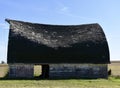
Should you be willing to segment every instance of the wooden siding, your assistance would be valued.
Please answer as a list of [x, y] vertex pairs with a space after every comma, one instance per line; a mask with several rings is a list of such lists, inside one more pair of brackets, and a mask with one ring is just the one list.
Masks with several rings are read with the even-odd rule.
[[34, 73], [34, 65], [28, 64], [9, 64], [9, 78], [33, 78], [34, 76], [33, 77]]
[[107, 64], [51, 64], [50, 66], [49, 77], [52, 78], [107, 78], [108, 75], [107, 70]]

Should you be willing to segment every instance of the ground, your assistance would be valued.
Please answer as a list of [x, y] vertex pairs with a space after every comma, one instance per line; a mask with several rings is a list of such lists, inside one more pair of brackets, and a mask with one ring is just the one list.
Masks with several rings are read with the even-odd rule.
[[112, 63], [108, 65], [108, 68], [111, 69], [112, 73], [112, 76], [120, 76], [120, 61], [112, 61], [114, 62], [110, 62]]
[[[0, 81], [0, 88], [120, 88], [120, 61], [119, 63], [113, 62], [115, 63], [112, 63], [107, 67], [112, 70], [112, 76], [111, 76], [107, 79], [58, 79], [54, 80], [42, 79], [30, 79], [32, 80], [28, 79], [24, 80], [20, 79], [22, 80], [18, 79], [14, 79], [10, 80], [11, 79], [5, 79], [1, 78]], [[8, 66], [6, 65], [0, 65], [0, 76], [2, 77], [8, 72], [6, 72], [8, 68]], [[35, 76], [38, 76], [40, 72], [40, 66], [35, 66], [35, 73], [34, 71]]]
[[90, 80], [89, 78], [89, 80], [85, 79], [87, 80], [79, 79], [75, 79], [59, 80], [46, 80], [48, 79], [44, 80], [0, 80], [0, 88], [120, 88], [120, 79], [118, 78], [111, 77], [107, 80], [108, 79], [94, 79]]

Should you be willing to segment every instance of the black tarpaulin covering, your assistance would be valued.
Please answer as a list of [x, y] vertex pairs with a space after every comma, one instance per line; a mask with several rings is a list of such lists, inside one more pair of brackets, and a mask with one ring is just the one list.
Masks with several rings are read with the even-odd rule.
[[42, 64], [49, 63], [108, 63], [110, 62], [109, 55], [109, 51], [108, 46], [105, 35], [102, 29], [99, 24], [95, 24], [75, 25], [54, 25], [42, 24], [25, 22], [21, 21], [11, 20], [7, 19], [6, 21], [10, 24], [9, 37], [8, 47], [8, 51], [7, 62], [10, 63], [38, 63]]

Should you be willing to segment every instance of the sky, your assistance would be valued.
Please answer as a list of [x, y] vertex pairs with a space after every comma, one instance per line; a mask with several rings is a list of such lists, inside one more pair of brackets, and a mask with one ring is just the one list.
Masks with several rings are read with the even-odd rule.
[[16, 20], [20, 20], [30, 22], [48, 24], [67, 25], [76, 25], [81, 24], [98, 23], [101, 25], [104, 31], [109, 45], [110, 55], [110, 59], [111, 61], [116, 60], [120, 60], [120, 0], [0, 0], [0, 62], [3, 61], [7, 62], [7, 50], [8, 42], [9, 24], [4, 20], [7, 18]]

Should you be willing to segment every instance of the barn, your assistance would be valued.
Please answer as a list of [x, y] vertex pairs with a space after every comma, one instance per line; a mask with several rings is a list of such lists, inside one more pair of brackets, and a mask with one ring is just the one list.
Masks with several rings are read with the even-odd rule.
[[109, 51], [108, 44], [104, 33], [103, 30], [99, 24], [95, 23], [91, 24], [75, 25], [53, 25], [47, 24], [33, 23], [27, 22], [8, 19], [5, 20], [10, 24], [8, 47], [7, 62], [9, 65], [9, 77], [15, 78], [19, 78], [23, 77], [28, 78], [33, 78], [34, 66], [36, 64], [38, 64], [42, 66], [42, 74], [43, 78], [106, 78], [108, 77], [108, 73], [107, 66], [110, 62]]

